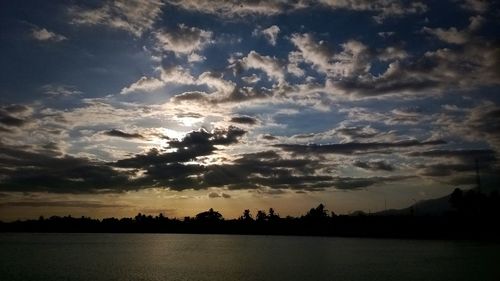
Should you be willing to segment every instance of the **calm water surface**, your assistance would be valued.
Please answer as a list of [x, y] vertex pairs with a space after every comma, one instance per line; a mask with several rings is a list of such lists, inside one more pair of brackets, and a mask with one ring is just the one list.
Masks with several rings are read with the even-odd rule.
[[200, 235], [170, 234], [0, 234], [0, 280], [148, 280], [328, 280], [468, 280], [500, 280], [500, 244], [483, 242], [391, 240], [315, 237]]

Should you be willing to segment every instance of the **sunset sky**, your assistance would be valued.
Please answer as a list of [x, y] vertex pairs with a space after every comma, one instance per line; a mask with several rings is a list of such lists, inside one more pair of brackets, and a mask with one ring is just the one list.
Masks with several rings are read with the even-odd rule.
[[416, 202], [449, 194], [455, 187], [474, 188], [476, 159], [484, 191], [499, 189], [500, 171], [497, 159], [500, 146], [500, 7], [488, 1], [470, 0], [429, 1], [363, 0], [226, 1], [222, 0], [80, 1], [0, 1], [0, 221], [58, 215], [105, 217], [133, 216], [139, 212], [179, 217], [194, 215], [211, 207], [229, 218], [238, 217], [244, 209], [257, 210], [272, 207], [282, 216], [302, 214], [322, 202], [328, 210], [343, 213], [406, 207]]

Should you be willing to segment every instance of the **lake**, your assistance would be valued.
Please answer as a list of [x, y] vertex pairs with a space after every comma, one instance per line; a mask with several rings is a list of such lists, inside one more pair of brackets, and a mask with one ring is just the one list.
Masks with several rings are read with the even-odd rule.
[[167, 234], [58, 234], [0, 233], [0, 280], [12, 281], [19, 280], [142, 280], [146, 281], [161, 280], [347, 280], [427, 280], [500, 280], [500, 243], [461, 241], [433, 241], [322, 237], [308, 237]]

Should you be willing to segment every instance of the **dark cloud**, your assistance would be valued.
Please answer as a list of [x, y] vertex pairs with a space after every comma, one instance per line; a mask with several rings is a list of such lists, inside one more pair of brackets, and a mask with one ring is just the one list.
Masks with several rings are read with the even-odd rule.
[[269, 141], [276, 140], [277, 140], [277, 137], [273, 136], [269, 134], [264, 134], [266, 135], [262, 135], [261, 138]]
[[405, 140], [407, 141], [391, 142], [370, 142], [364, 143], [356, 142], [333, 144], [318, 145], [318, 144], [305, 145], [299, 144], [278, 144], [274, 146], [287, 151], [299, 154], [306, 153], [314, 153], [321, 154], [325, 153], [340, 154], [351, 154], [373, 152], [384, 152], [391, 151], [391, 149], [407, 148], [412, 147], [439, 145], [447, 143], [441, 140], [429, 141]]
[[230, 122], [242, 124], [253, 125], [255, 125], [258, 121], [257, 119], [249, 116], [236, 116], [231, 118]]
[[2, 108], [5, 111], [11, 113], [20, 113], [25, 112], [29, 110], [29, 107], [25, 106], [26, 105], [16, 104], [11, 104], [13, 105], [9, 105]]
[[[466, 120], [462, 123], [457, 125], [465, 126], [469, 129], [471, 134], [478, 139], [485, 139], [493, 146], [498, 150], [500, 147], [500, 106], [493, 104], [489, 103], [485, 103], [472, 109], [469, 113]], [[499, 78], [500, 76], [500, 64], [498, 68], [499, 72]], [[499, 52], [500, 54], [500, 47]]]
[[15, 117], [10, 115], [5, 112], [2, 112], [0, 109], [0, 124], [2, 124], [6, 126], [16, 127], [20, 127], [24, 125], [27, 121], [23, 119]]
[[[441, 163], [427, 164], [419, 165], [420, 170], [418, 171], [421, 175], [433, 177], [454, 176], [461, 174], [464, 172], [470, 172], [472, 173], [476, 171], [476, 167], [475, 162], [471, 162], [467, 163]], [[486, 171], [490, 171], [494, 168], [490, 163], [478, 162], [477, 167], [481, 170]]]
[[358, 167], [366, 170], [381, 171], [392, 171], [396, 168], [392, 165], [384, 161], [370, 161], [366, 162], [360, 161], [356, 161], [352, 164], [356, 167]]
[[97, 201], [41, 201], [12, 201], [8, 202], [0, 203], [0, 208], [5, 207], [41, 207], [45, 208], [50, 207], [79, 208], [126, 208], [131, 206], [123, 204], [110, 204], [104, 203]]
[[472, 43], [459, 50], [443, 49], [426, 52], [424, 56], [410, 60], [391, 62], [385, 73], [379, 76], [363, 76], [362, 80], [358, 76], [346, 77], [341, 80], [331, 81], [332, 87], [346, 94], [353, 94], [361, 97], [391, 94], [411, 94], [436, 91], [440, 92], [451, 89], [468, 89], [472, 86], [499, 85], [500, 69], [499, 65], [500, 49], [497, 43], [483, 42], [483, 44]]
[[[364, 188], [379, 183], [405, 179], [400, 177], [344, 178], [327, 174], [335, 164], [325, 163], [320, 160], [284, 156], [273, 150], [240, 155], [235, 159], [222, 164], [206, 165], [187, 163], [197, 157], [209, 155], [216, 151], [215, 145], [232, 145], [246, 132], [235, 127], [208, 132], [204, 130], [193, 131], [180, 140], [169, 140], [169, 147], [177, 151], [154, 149], [147, 153], [109, 163], [83, 158], [50, 154], [46, 152], [32, 151], [22, 147], [15, 148], [4, 145], [0, 146], [1, 173], [0, 190], [7, 191], [27, 192], [44, 191], [59, 193], [88, 193], [119, 192], [144, 188], [157, 187], [169, 188], [173, 190], [198, 189], [206, 189], [212, 187], [222, 187], [230, 189], [257, 189], [268, 188], [274, 190], [292, 189], [297, 190], [323, 190], [327, 188], [352, 189]], [[388, 168], [378, 163], [371, 166], [383, 170]], [[217, 193], [220, 198], [231, 198], [229, 194]], [[216, 199], [215, 193], [208, 196]]]
[[0, 132], [9, 133], [14, 132], [11, 130], [0, 126]]
[[189, 92], [185, 92], [177, 95], [172, 98], [172, 101], [177, 103], [181, 102], [190, 101], [208, 101], [208, 94], [203, 92], [197, 91], [193, 91]]
[[365, 139], [372, 138], [380, 134], [379, 133], [378, 131], [368, 126], [360, 127], [359, 126], [347, 127], [344, 126], [339, 128], [335, 129], [335, 134], [336, 134], [347, 139]]
[[335, 178], [333, 181], [334, 186], [338, 189], [347, 190], [351, 190], [364, 188], [372, 186], [378, 184], [390, 182], [400, 181], [412, 178], [414, 176], [395, 176], [393, 177], [371, 177], [363, 178], [341, 177]]
[[[24, 105], [18, 104], [12, 104], [10, 105], [0, 106], [0, 124], [10, 127], [20, 127], [24, 125], [29, 121], [22, 115], [30, 110], [30, 108]], [[11, 131], [8, 129], [3, 127], [3, 131]]]
[[129, 171], [118, 171], [100, 162], [85, 158], [81, 158], [69, 156], [58, 157], [53, 154], [39, 151], [30, 151], [25, 147], [13, 147], [1, 144], [0, 147], [0, 189], [7, 191], [46, 191], [58, 193], [82, 193], [105, 192], [111, 191], [117, 192], [137, 187], [137, 183], [129, 179], [133, 174]]
[[203, 115], [198, 113], [192, 112], [186, 112], [188, 113], [184, 113], [176, 114], [177, 117], [182, 118], [203, 118]]
[[228, 199], [232, 197], [229, 194], [223, 193], [212, 192], [208, 194], [208, 197], [211, 198], [223, 198]]
[[116, 162], [115, 165], [119, 167], [134, 168], [142, 168], [151, 167], [157, 165], [173, 164], [193, 160], [197, 157], [209, 155], [217, 149], [214, 145], [230, 145], [238, 142], [238, 139], [247, 132], [236, 127], [231, 126], [227, 129], [217, 129], [210, 132], [202, 129], [188, 133], [182, 140], [169, 140], [169, 147], [177, 150], [170, 152], [163, 152], [157, 149], [152, 149], [146, 154], [140, 154], [128, 159], [123, 159]]
[[[0, 175], [1, 173], [0, 189], [11, 191], [45, 191], [63, 193], [77, 193], [118, 192], [158, 186], [180, 190], [190, 188], [207, 188], [207, 184], [200, 182], [197, 176], [207, 172], [207, 168], [201, 165], [182, 163], [195, 159], [196, 157], [209, 155], [215, 151], [217, 145], [225, 146], [237, 143], [239, 138], [246, 132], [236, 127], [230, 127], [226, 129], [217, 129], [210, 132], [203, 130], [195, 131], [188, 134], [181, 140], [169, 140], [169, 147], [177, 150], [168, 152], [154, 149], [145, 154], [138, 155], [111, 163], [107, 163], [90, 159], [55, 155], [39, 151], [30, 151], [24, 147], [15, 148], [4, 145], [0, 146]], [[139, 170], [144, 172], [144, 176], [138, 178], [136, 174]]]
[[128, 139], [132, 139], [136, 138], [139, 139], [143, 139], [144, 137], [144, 136], [138, 133], [127, 133], [123, 131], [116, 129], [112, 129], [112, 130], [104, 132], [105, 135], [114, 137], [118, 137]]
[[488, 162], [496, 160], [495, 151], [488, 149], [470, 149], [448, 150], [443, 150], [440, 149], [436, 150], [430, 150], [426, 151], [412, 152], [407, 155], [412, 156], [429, 157], [438, 158], [457, 158], [465, 162], [473, 162], [476, 160], [483, 162]]

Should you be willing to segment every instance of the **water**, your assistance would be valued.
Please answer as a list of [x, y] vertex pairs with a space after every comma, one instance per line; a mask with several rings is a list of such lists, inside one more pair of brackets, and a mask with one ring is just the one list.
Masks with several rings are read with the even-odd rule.
[[12, 281], [19, 280], [141, 280], [147, 281], [160, 280], [339, 280], [427, 280], [500, 280], [500, 244], [479, 242], [453, 241], [431, 241], [360, 239], [352, 238], [259, 236], [160, 234], [0, 234], [0, 280]]

